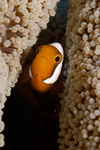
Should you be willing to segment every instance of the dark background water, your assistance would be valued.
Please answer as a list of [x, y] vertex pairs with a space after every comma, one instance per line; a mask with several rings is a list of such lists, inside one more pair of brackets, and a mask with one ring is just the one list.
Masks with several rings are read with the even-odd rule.
[[12, 94], [8, 99], [5, 106], [4, 111], [3, 120], [5, 123], [5, 129], [3, 133], [4, 133], [5, 137], [5, 146], [1, 149], [4, 150], [52, 150], [56, 150], [58, 145], [57, 146], [57, 141], [56, 141], [58, 137], [59, 127], [58, 116], [48, 115], [48, 113], [43, 112], [39, 110], [39, 108], [35, 106], [22, 95], [14, 88], [12, 91]]

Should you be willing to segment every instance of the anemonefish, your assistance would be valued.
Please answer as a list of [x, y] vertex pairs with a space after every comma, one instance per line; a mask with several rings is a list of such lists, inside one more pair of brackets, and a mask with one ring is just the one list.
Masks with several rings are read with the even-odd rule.
[[57, 43], [52, 43], [54, 44], [46, 45], [42, 45], [36, 50], [37, 52], [37, 54], [32, 63], [29, 69], [29, 74], [31, 78], [31, 82], [32, 86], [36, 91], [44, 93], [45, 92], [46, 92], [51, 89], [54, 84], [58, 79], [61, 72], [64, 56], [63, 48], [62, 48], [61, 44]]

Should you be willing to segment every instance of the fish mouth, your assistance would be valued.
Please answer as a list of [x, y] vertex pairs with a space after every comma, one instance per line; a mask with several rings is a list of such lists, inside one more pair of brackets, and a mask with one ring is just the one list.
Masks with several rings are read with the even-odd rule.
[[46, 92], [53, 86], [49, 84], [49, 85], [43, 83], [43, 82], [40, 75], [38, 74], [36, 74], [36, 76], [35, 74], [33, 78], [31, 78], [31, 82], [33, 89], [34, 89], [42, 93]]

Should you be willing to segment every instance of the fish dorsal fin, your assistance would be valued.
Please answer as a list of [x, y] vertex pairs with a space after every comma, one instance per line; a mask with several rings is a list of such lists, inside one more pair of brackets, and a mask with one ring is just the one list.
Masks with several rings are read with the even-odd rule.
[[62, 48], [61, 44], [57, 43], [52, 43], [54, 44], [49, 44], [57, 48], [58, 50], [62, 55], [62, 62], [61, 60], [60, 64], [57, 64], [59, 65], [55, 68], [54, 72], [51, 77], [46, 79], [47, 80], [43, 80], [43, 82], [47, 84], [51, 84], [55, 83], [58, 79], [61, 72], [63, 60], [64, 58], [63, 48]]

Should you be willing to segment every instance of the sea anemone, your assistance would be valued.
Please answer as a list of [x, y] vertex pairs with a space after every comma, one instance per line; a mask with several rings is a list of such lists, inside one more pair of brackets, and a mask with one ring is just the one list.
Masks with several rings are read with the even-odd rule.
[[[50, 15], [53, 16], [55, 15], [56, 6], [59, 1], [60, 0], [37, 0], [13, 0], [0, 0], [0, 134], [4, 129], [4, 124], [2, 120], [2, 114], [3, 116], [2, 108], [4, 108], [4, 105], [6, 100], [6, 96], [10, 96], [11, 92], [11, 88], [15, 86], [15, 84], [18, 80], [19, 74], [22, 70], [22, 65], [24, 62], [24, 60], [30, 51], [32, 46], [36, 43], [37, 39], [37, 37], [42, 29], [46, 29], [49, 19]], [[0, 146], [1, 148], [4, 144], [4, 137], [1, 133], [0, 136]]]
[[[68, 20], [66, 30], [66, 54], [69, 58], [69, 66], [67, 78], [64, 82], [64, 87], [63, 93], [60, 94], [61, 99], [60, 104], [61, 104], [60, 119], [59, 117], [61, 131], [59, 133], [60, 138], [58, 140], [59, 144], [59, 150], [93, 150], [100, 149], [100, 93], [100, 4], [99, 0], [69, 0], [70, 6], [68, 13]], [[67, 70], [66, 67], [68, 64], [67, 62], [65, 65], [65, 71]]]

